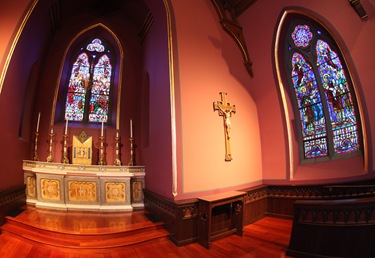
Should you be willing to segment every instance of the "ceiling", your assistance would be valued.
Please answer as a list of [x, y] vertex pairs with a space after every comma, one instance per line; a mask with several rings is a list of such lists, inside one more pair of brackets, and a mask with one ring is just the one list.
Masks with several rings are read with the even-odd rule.
[[148, 7], [143, 0], [69, 0], [56, 0], [50, 8], [50, 16], [52, 31], [58, 30], [59, 26], [69, 19], [75, 20], [84, 14], [89, 14], [99, 17], [97, 18], [115, 15], [119, 15], [125, 17], [130, 22], [134, 24], [136, 28], [141, 29], [150, 11]]

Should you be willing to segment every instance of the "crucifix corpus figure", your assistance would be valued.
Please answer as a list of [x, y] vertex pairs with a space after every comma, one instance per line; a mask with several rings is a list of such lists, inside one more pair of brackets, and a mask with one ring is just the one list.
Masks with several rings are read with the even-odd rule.
[[228, 103], [226, 99], [227, 93], [223, 92], [220, 92], [221, 97], [221, 101], [218, 101], [213, 103], [213, 107], [214, 111], [218, 110], [220, 116], [224, 117], [223, 118], [224, 125], [225, 145], [225, 161], [231, 161], [232, 157], [230, 149], [231, 126], [231, 119], [232, 114], [236, 113], [236, 109], [235, 105], [230, 105], [230, 103]]

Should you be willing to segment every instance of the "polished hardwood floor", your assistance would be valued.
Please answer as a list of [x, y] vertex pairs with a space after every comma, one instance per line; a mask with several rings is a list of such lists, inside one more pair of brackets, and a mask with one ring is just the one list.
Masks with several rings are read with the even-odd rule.
[[8, 218], [7, 223], [2, 226], [2, 233], [0, 237], [0, 257], [6, 258], [15, 257], [19, 258], [26, 257], [73, 257], [107, 258], [118, 257], [208, 257], [257, 257], [273, 258], [286, 257], [285, 252], [288, 246], [292, 227], [292, 221], [278, 218], [266, 217], [244, 228], [244, 235], [241, 237], [234, 234], [214, 241], [209, 251], [197, 243], [191, 244], [186, 246], [178, 247], [168, 240], [168, 234], [162, 227], [162, 223], [152, 220], [145, 211], [138, 211], [123, 213], [106, 213], [44, 210], [28, 206], [19, 214]]

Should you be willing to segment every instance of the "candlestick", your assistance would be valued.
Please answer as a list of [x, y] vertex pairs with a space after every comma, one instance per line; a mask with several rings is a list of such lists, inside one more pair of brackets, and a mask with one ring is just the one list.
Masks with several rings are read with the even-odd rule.
[[53, 156], [52, 149], [53, 141], [54, 131], [53, 126], [50, 131], [50, 135], [48, 136], [50, 136], [49, 143], [49, 149], [47, 158], [47, 162], [53, 162]]
[[136, 166], [135, 150], [137, 146], [136, 145], [134, 139], [131, 137], [129, 138], [130, 142], [130, 159], [128, 163], [128, 166]]
[[116, 131], [115, 144], [115, 156], [114, 165], [117, 166], [121, 166], [120, 153], [120, 142], [119, 131]]
[[39, 133], [37, 131], [35, 134], [34, 150], [34, 155], [33, 159], [34, 161], [38, 161], [39, 160], [38, 157], [37, 148], [38, 150], [38, 137]]
[[102, 120], [101, 131], [101, 137], [105, 136], [104, 135], [104, 120]]
[[68, 123], [68, 119], [66, 119], [65, 131], [65, 135], [67, 135]]
[[105, 142], [105, 138], [106, 137], [103, 136], [99, 137], [100, 141], [100, 149], [99, 156], [98, 165], [106, 165], [105, 157], [104, 148]]
[[41, 113], [39, 111], [37, 122], [36, 133], [40, 132], [39, 131], [40, 117]]
[[62, 163], [69, 164], [68, 152], [67, 147], [67, 141], [68, 135], [65, 133], [63, 136], [63, 152]]
[[130, 138], [133, 138], [133, 132], [132, 119], [130, 119]]

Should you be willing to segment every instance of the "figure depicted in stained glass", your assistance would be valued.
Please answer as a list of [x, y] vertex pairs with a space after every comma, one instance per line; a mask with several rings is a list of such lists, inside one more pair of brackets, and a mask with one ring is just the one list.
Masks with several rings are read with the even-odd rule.
[[306, 140], [312, 137], [321, 137], [321, 133], [325, 134], [325, 124], [324, 115], [322, 109], [321, 99], [320, 95], [313, 71], [310, 64], [308, 64], [304, 58], [301, 53], [295, 52], [292, 57], [292, 65], [293, 69], [291, 74], [294, 85], [295, 93], [299, 109], [303, 139]]
[[[287, 49], [290, 53], [289, 68], [289, 74], [291, 81], [295, 99], [297, 104], [300, 121], [301, 139], [305, 159], [333, 156], [335, 154], [343, 154], [359, 150], [359, 139], [356, 109], [353, 100], [354, 93], [351, 91], [346, 75], [346, 70], [341, 62], [340, 57], [332, 48], [328, 41], [324, 40], [325, 36], [322, 30], [317, 30], [313, 26], [301, 23], [294, 26], [287, 38]], [[331, 124], [328, 128], [326, 124], [326, 121]]]
[[82, 121], [84, 114], [85, 97], [88, 81], [90, 64], [88, 60], [88, 55], [85, 53], [81, 53], [77, 58], [72, 68], [71, 76], [69, 81], [67, 97], [65, 111], [65, 119], [75, 121]]
[[330, 79], [330, 76], [326, 73], [323, 77], [323, 86], [327, 101], [330, 112], [331, 117], [334, 122], [337, 122], [341, 120], [341, 118], [340, 113], [342, 108], [340, 94], [338, 90], [334, 85]]
[[112, 69], [108, 55], [103, 55], [95, 66], [94, 71], [94, 80], [92, 89], [91, 93], [90, 106], [90, 112], [89, 121], [95, 122], [99, 122], [103, 121], [106, 122], [108, 118], [108, 107], [110, 86], [111, 82], [110, 77], [111, 79]]
[[72, 67], [68, 88], [67, 97], [65, 108], [65, 119], [73, 121], [104, 122], [108, 122], [109, 95], [111, 87], [112, 77], [112, 67], [110, 58], [105, 52], [106, 49], [101, 40], [96, 37], [92, 42], [87, 45], [84, 51], [80, 53]]

